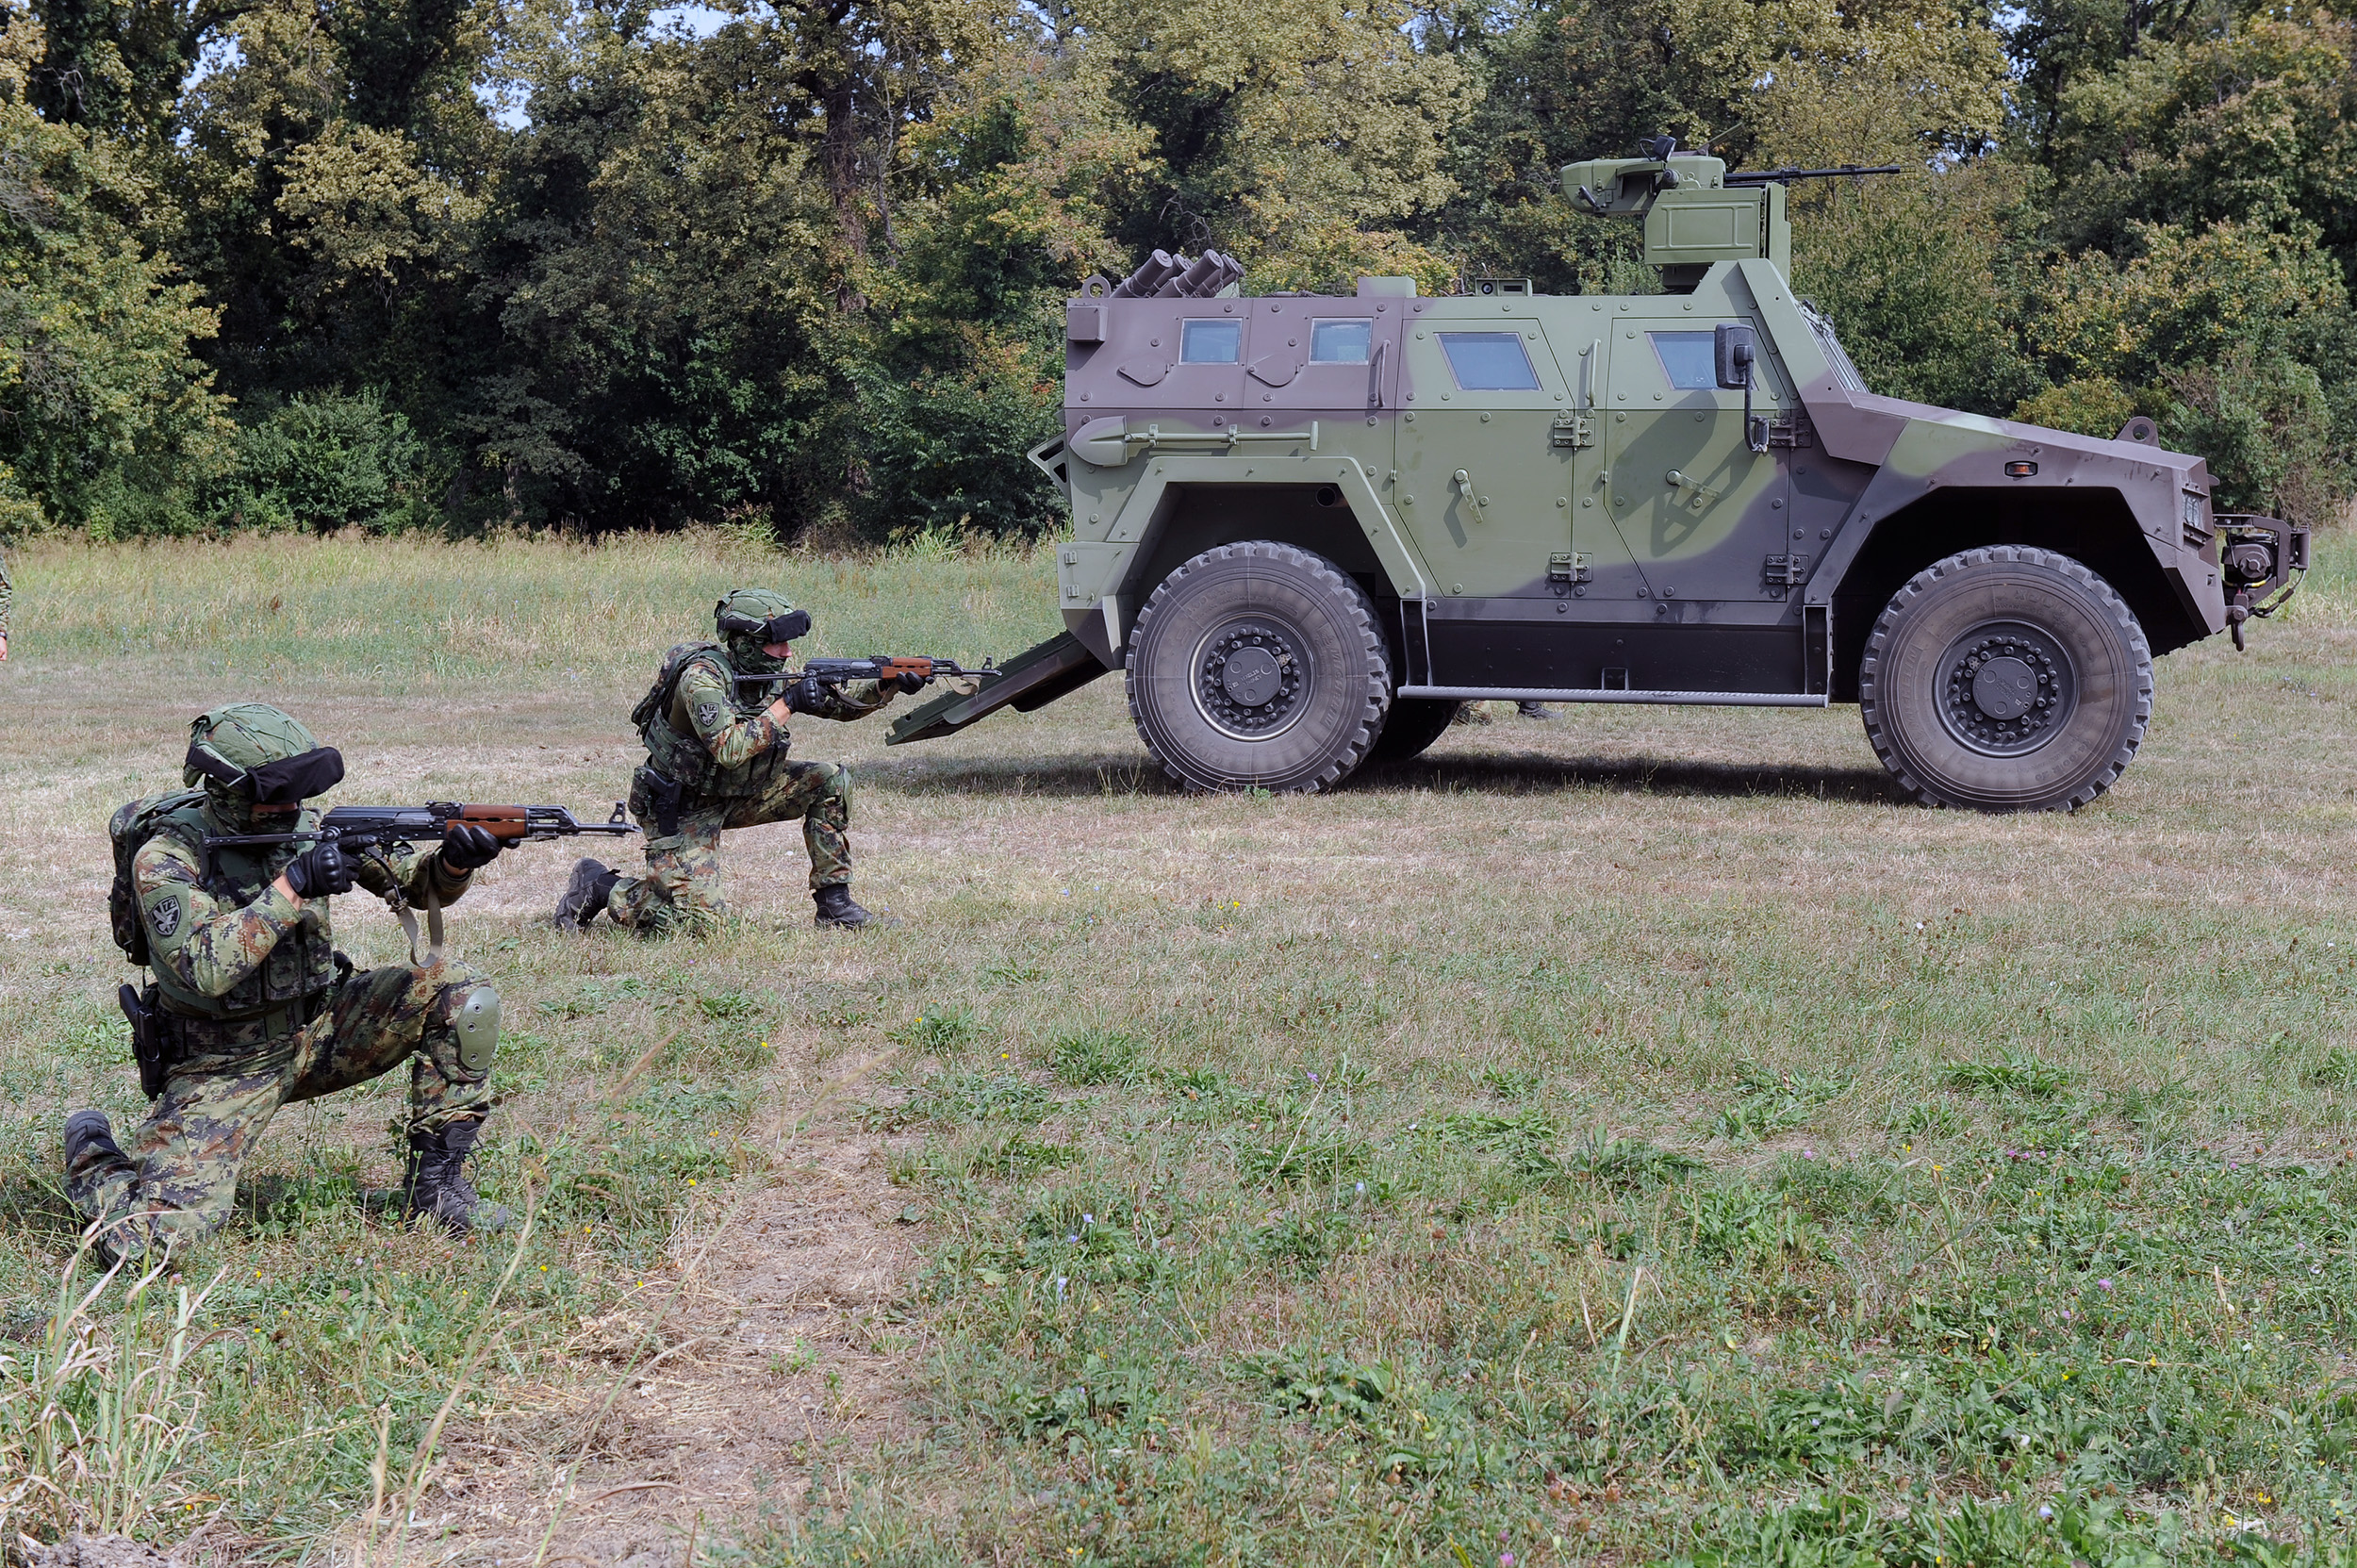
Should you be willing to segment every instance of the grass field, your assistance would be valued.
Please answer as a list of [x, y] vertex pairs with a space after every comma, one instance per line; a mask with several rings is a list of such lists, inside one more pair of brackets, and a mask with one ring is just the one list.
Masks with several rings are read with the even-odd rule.
[[[131, 1303], [121, 1280], [52, 1336], [75, 1226], [57, 1189], [58, 1123], [76, 1104], [139, 1114], [112, 992], [126, 974], [104, 931], [107, 812], [174, 781], [190, 716], [231, 696], [283, 701], [348, 754], [342, 800], [524, 799], [602, 808], [637, 760], [624, 718], [658, 655], [736, 581], [783, 585], [817, 616], [816, 652], [1014, 652], [1051, 630], [1048, 556], [932, 551], [859, 560], [752, 554], [718, 539], [480, 546], [293, 541], [23, 551], [0, 738], [0, 1497], [33, 1536], [104, 1514], [203, 1557], [434, 1562], [1328, 1564], [2348, 1562], [2357, 1558], [2357, 547], [2336, 535], [2289, 617], [2162, 662], [2151, 735], [2118, 789], [2077, 816], [1985, 819], [1899, 804], [1854, 714], [1600, 709], [1459, 726], [1427, 757], [1316, 799], [1184, 798], [1150, 772], [1113, 682], [947, 741], [887, 751], [882, 722], [799, 729], [799, 752], [852, 761], [860, 895], [906, 923], [860, 938], [814, 932], [793, 828], [731, 839], [732, 928], [703, 942], [562, 936], [539, 923], [571, 860], [559, 845], [505, 858], [452, 916], [457, 949], [502, 986], [508, 1021], [481, 1181], [533, 1226], [466, 1247], [387, 1227], [358, 1198], [393, 1176], [394, 1081], [281, 1115], [248, 1169], [238, 1223]], [[390, 917], [348, 897], [338, 934], [363, 965], [400, 951]], [[157, 1418], [54, 1441], [112, 1390]]]

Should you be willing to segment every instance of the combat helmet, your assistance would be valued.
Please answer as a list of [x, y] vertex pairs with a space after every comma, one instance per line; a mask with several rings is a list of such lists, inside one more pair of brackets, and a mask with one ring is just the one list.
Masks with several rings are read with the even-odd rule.
[[343, 761], [337, 749], [321, 746], [310, 731], [292, 716], [267, 704], [241, 702], [215, 707], [191, 722], [191, 737], [184, 764], [184, 783], [206, 789], [208, 807], [217, 822], [232, 833], [251, 831], [255, 806], [291, 804], [328, 790], [343, 779]]
[[786, 661], [764, 652], [766, 646], [789, 642], [809, 634], [812, 622], [808, 611], [796, 608], [783, 594], [761, 588], [738, 588], [716, 603], [716, 629], [727, 647], [732, 664], [743, 674], [768, 674], [786, 668]]

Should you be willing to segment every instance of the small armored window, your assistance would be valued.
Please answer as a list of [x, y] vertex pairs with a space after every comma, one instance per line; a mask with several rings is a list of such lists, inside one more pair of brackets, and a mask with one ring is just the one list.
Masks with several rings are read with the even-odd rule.
[[1371, 354], [1372, 320], [1319, 320], [1312, 323], [1310, 361], [1316, 363], [1363, 364], [1368, 362]]
[[1231, 320], [1190, 320], [1183, 323], [1180, 362], [1200, 364], [1234, 364], [1240, 361], [1243, 322]]
[[1678, 389], [1717, 389], [1717, 379], [1713, 332], [1656, 332], [1647, 334], [1672, 388]]
[[1539, 390], [1541, 386], [1518, 331], [1496, 332], [1442, 332], [1438, 335], [1459, 390]]

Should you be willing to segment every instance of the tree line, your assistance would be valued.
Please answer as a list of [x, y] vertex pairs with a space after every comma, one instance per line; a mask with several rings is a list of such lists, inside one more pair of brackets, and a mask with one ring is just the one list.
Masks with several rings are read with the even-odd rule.
[[1554, 171], [1664, 131], [1744, 167], [1900, 162], [1903, 177], [1795, 189], [1795, 283], [1831, 315], [1876, 390], [2098, 434], [2149, 414], [2171, 445], [2210, 456], [2226, 503], [2321, 520], [2349, 491], [2357, 359], [2348, 292], [2357, 256], [2357, 36], [2339, 11], [2221, 0], [1522, 0], [1414, 5], [1390, 0], [732, 0], [717, 28], [585, 0], [46, 0], [0, 9], [0, 533], [73, 529], [100, 538], [241, 529], [614, 529], [724, 521], [794, 537], [885, 538], [912, 529], [1032, 533], [1054, 525], [1052, 496], [1021, 457], [1059, 419], [1062, 299], [1093, 272], [1117, 276], [1153, 249], [1220, 248], [1247, 264], [1250, 289], [1349, 289], [1358, 273], [1412, 273], [1431, 291], [1470, 274], [1523, 275], [1554, 291], [1650, 291], [1631, 227], [1574, 211]]

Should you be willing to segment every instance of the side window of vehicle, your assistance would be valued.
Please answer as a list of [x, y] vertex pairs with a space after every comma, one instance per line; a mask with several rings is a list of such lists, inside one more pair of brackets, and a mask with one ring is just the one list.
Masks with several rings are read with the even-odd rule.
[[[1438, 335], [1459, 390], [1539, 390], [1542, 387], [1518, 331], [1491, 332], [1442, 332]], [[1705, 335], [1706, 349], [1709, 342], [1708, 335]]]
[[1311, 363], [1364, 364], [1370, 360], [1373, 321], [1366, 319], [1315, 320], [1312, 324], [1310, 359]]
[[1180, 362], [1194, 364], [1234, 364], [1239, 362], [1241, 355], [1242, 322], [1234, 320], [1189, 320], [1183, 323]]
[[1673, 388], [1684, 390], [1711, 390], [1717, 388], [1714, 339], [1712, 332], [1669, 331], [1648, 333], [1653, 349]]

